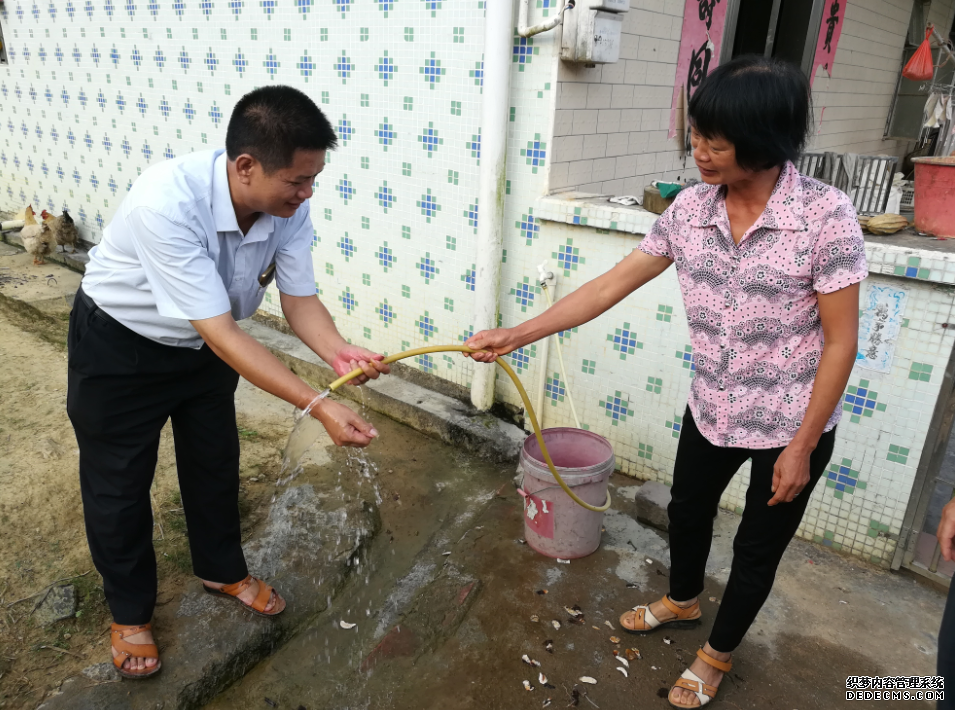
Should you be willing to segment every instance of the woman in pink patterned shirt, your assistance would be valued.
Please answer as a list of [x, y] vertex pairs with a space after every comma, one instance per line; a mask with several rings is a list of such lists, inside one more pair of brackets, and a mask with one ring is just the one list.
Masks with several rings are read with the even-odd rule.
[[646, 633], [664, 626], [681, 627], [701, 622], [699, 601], [720, 496], [745, 460], [753, 461], [746, 505], [734, 543], [734, 562], [709, 640], [671, 690], [668, 700], [676, 707], [696, 708], [712, 700], [735, 651], [770, 593], [780, 559], [798, 527], [812, 491], [832, 456], [840, 400], [857, 353], [859, 284], [867, 274], [862, 235], [853, 206], [843, 192], [799, 174], [793, 163], [804, 147], [813, 123], [808, 81], [797, 67], [775, 60], [752, 56], [739, 58], [714, 70], [693, 96], [689, 109], [694, 157], [704, 183], [682, 191], [635, 251], [610, 271], [563, 298], [542, 315], [514, 328], [479, 332], [466, 343], [491, 352], [471, 356], [484, 363], [537, 340], [591, 321], [675, 263], [690, 330], [696, 367], [677, 452], [668, 514], [672, 565], [669, 595], [623, 614], [619, 622], [628, 633]]

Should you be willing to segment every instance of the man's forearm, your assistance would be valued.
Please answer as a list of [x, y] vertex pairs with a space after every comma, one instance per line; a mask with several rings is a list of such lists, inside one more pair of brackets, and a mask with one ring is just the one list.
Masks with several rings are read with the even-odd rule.
[[318, 394], [307, 384], [288, 369], [265, 347], [238, 327], [229, 313], [201, 321], [193, 321], [194, 326], [212, 350], [225, 362], [253, 385], [276, 396], [303, 410]]
[[293, 331], [304, 344], [328, 363], [333, 363], [339, 350], [347, 344], [338, 331], [327, 309], [316, 296], [297, 297], [281, 294], [281, 304], [287, 320]]

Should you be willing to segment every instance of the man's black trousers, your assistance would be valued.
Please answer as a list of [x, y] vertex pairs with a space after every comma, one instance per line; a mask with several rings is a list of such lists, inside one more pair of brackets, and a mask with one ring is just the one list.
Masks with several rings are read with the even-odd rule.
[[116, 623], [134, 625], [150, 622], [156, 601], [157, 577], [150, 490], [156, 467], [160, 433], [167, 420], [172, 419], [179, 483], [190, 543], [194, 574], [211, 582], [234, 583], [248, 575], [241, 544], [238, 496], [239, 443], [233, 402], [239, 375], [204, 345], [200, 350], [162, 345], [136, 334], [104, 312], [80, 289], [70, 318], [67, 409], [79, 444], [81, 489], [87, 535], [94, 564], [103, 578], [106, 597]]

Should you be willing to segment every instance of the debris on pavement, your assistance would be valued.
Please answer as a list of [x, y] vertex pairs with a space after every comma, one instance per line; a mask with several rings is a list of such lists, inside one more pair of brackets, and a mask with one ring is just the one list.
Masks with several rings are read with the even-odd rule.
[[530, 666], [536, 667], [540, 667], [541, 665], [539, 661], [532, 659], [525, 653], [522, 657], [522, 661], [526, 664]]
[[561, 626], [560, 622], [556, 620], [552, 620], [551, 624], [554, 628], [556, 630], [560, 630]]
[[623, 674], [624, 678], [628, 677], [628, 673], [626, 669], [623, 667], [617, 667], [616, 670]]
[[579, 678], [580, 682], [593, 685], [596, 685], [597, 683], [596, 679], [593, 678], [588, 676], [583, 676]]
[[342, 629], [349, 630], [356, 627], [358, 625], [355, 623], [350, 623], [343, 620], [342, 619], [339, 623], [339, 624]]
[[528, 680], [523, 680], [523, 686], [526, 691], [533, 691], [534, 687], [530, 684]]
[[554, 648], [552, 640], [545, 640], [544, 643], [545, 650], [549, 653], [553, 654], [553, 648]]

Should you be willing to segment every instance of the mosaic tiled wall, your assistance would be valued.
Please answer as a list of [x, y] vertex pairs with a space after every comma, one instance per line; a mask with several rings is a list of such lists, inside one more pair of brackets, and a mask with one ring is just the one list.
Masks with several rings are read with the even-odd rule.
[[[885, 566], [891, 561], [944, 372], [955, 341], [955, 334], [940, 325], [955, 319], [955, 260], [949, 255], [869, 248], [871, 274], [861, 289], [863, 302], [871, 285], [889, 285], [907, 292], [902, 328], [888, 374], [855, 367], [845, 394], [835, 452], [825, 480], [818, 485], [798, 534]], [[574, 425], [567, 397], [572, 397], [584, 426], [612, 440], [623, 470], [636, 477], [672, 483], [672, 468], [694, 366], [686, 319], [675, 274], [672, 268], [607, 313], [561, 338], [568, 379], [561, 377], [555, 353], [548, 358], [547, 403], [543, 416], [547, 426]], [[558, 244], [553, 257], [560, 279], [559, 294], [573, 290], [619, 261], [639, 243], [639, 236], [547, 221], [542, 230], [546, 241]], [[721, 505], [742, 513], [749, 470], [745, 467], [729, 486]], [[526, 353], [530, 382], [535, 382], [536, 349]]]
[[[388, 353], [425, 343], [460, 342], [472, 329], [481, 134], [484, 8], [481, 0], [8, 0], [0, 3], [0, 19], [10, 64], [0, 66], [0, 209], [18, 210], [31, 201], [37, 210], [70, 208], [85, 238], [96, 242], [134, 179], [150, 164], [186, 152], [221, 146], [232, 106], [243, 93], [265, 83], [287, 83], [306, 91], [328, 115], [340, 137], [340, 149], [330, 156], [311, 204], [315, 235], [313, 250], [317, 288], [347, 338]], [[552, 34], [524, 41], [515, 34], [512, 57], [507, 213], [509, 251], [540, 240], [532, 206], [547, 182], [555, 65]], [[424, 356], [417, 365], [466, 386], [472, 364], [459, 357]], [[512, 255], [504, 293], [529, 273]], [[552, 13], [553, 0], [538, 0], [532, 19]], [[274, 290], [265, 307], [278, 314]]]

